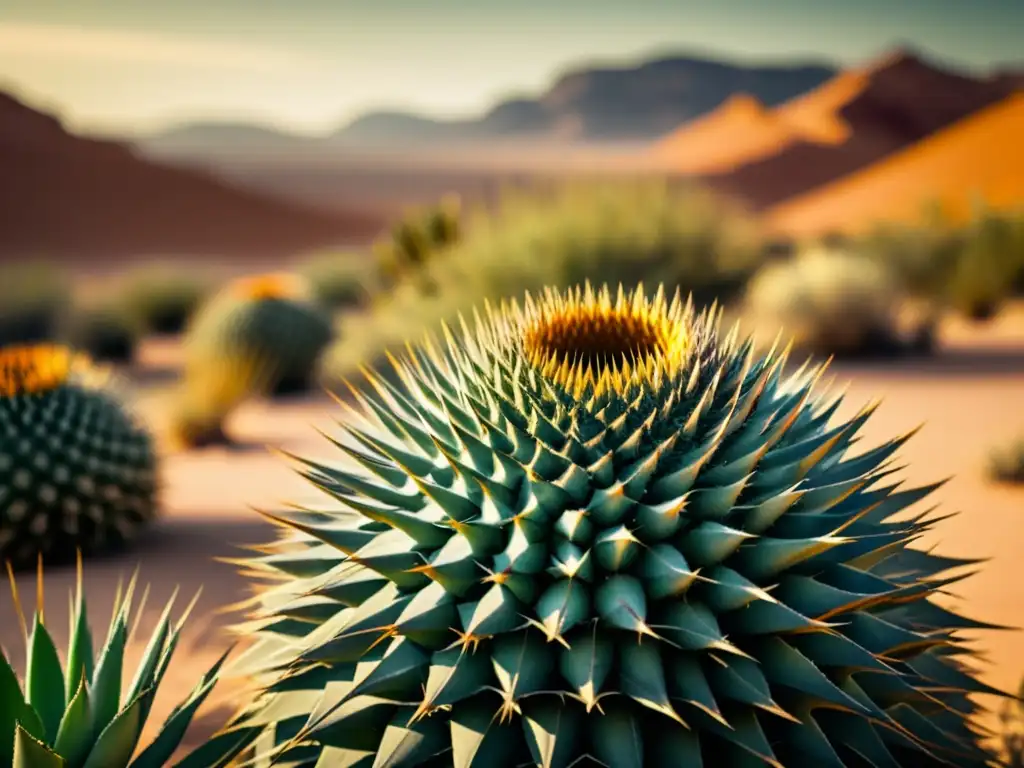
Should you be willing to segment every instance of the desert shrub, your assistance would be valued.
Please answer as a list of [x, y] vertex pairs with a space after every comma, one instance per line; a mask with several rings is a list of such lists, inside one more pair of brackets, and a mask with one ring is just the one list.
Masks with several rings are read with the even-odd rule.
[[6, 652], [0, 648], [0, 765], [22, 768], [143, 768], [169, 765], [195, 715], [216, 684], [225, 655], [213, 664], [158, 730], [154, 739], [140, 749], [140, 740], [154, 700], [168, 670], [191, 606], [187, 607], [176, 621], [172, 621], [173, 597], [165, 604], [138, 666], [131, 677], [126, 676], [125, 649], [136, 637], [136, 630], [146, 605], [147, 588], [138, 604], [132, 605], [137, 593], [134, 576], [127, 586], [118, 584], [106, 637], [95, 655], [79, 560], [75, 596], [69, 596], [70, 633], [62, 664], [46, 622], [55, 613], [52, 605], [44, 612], [43, 570], [39, 568], [32, 623], [27, 622], [16, 584], [11, 578], [11, 591], [27, 654], [24, 682], [19, 682]]
[[187, 376], [194, 371], [207, 371], [240, 357], [266, 361], [272, 368], [274, 377], [268, 388], [275, 396], [307, 391], [316, 381], [320, 356], [334, 336], [331, 316], [313, 300], [308, 284], [296, 275], [279, 275], [261, 275], [232, 282], [200, 309], [190, 323], [185, 341], [185, 361]]
[[70, 562], [78, 549], [87, 554], [119, 548], [129, 543], [158, 513], [157, 455], [151, 432], [130, 409], [110, 375], [62, 346], [5, 347], [0, 353], [0, 429], [5, 436], [0, 455], [0, 562], [9, 559], [16, 569], [33, 565], [40, 554], [49, 562]]
[[466, 213], [461, 239], [446, 251], [444, 257], [427, 263], [424, 269], [434, 290], [426, 294], [413, 284], [399, 285], [374, 307], [370, 316], [345, 318], [339, 329], [340, 340], [328, 355], [326, 366], [332, 377], [350, 373], [358, 363], [377, 358], [382, 349], [400, 346], [440, 320], [453, 320], [483, 300], [514, 296], [546, 286], [563, 287], [588, 279], [629, 284], [641, 279], [694, 293], [698, 304], [736, 296], [759, 262], [761, 245], [757, 226], [749, 216], [699, 189], [658, 179], [623, 179], [617, 180], [561, 182], [506, 189], [493, 207], [480, 207]]
[[961, 252], [950, 277], [948, 293], [951, 305], [971, 320], [984, 321], [995, 316], [1006, 299], [1013, 293], [1014, 285], [1024, 264], [1024, 231], [1013, 214], [982, 210], [963, 231]]
[[436, 291], [437, 285], [427, 268], [437, 257], [459, 242], [462, 230], [461, 219], [462, 212], [460, 197], [448, 194], [433, 206], [408, 210], [391, 228], [389, 232], [374, 243], [373, 252], [377, 264], [380, 283], [391, 287], [403, 281], [412, 281], [425, 293], [430, 294]]
[[183, 331], [192, 315], [211, 292], [213, 285], [212, 281], [174, 268], [168, 265], [141, 268], [125, 277], [123, 285], [123, 304], [127, 311], [137, 318], [145, 332], [160, 334], [176, 334]]
[[990, 478], [997, 482], [1016, 484], [1024, 484], [1024, 437], [1020, 437], [1006, 445], [996, 447], [989, 453], [987, 471]]
[[56, 340], [71, 305], [72, 293], [70, 281], [57, 267], [45, 264], [33, 263], [0, 266], [0, 345], [17, 344], [28, 344]]
[[297, 266], [296, 273], [307, 281], [316, 300], [323, 306], [332, 310], [364, 305], [370, 296], [377, 291], [380, 277], [372, 255], [360, 253], [338, 253], [328, 252], [313, 255]]
[[143, 326], [137, 315], [117, 298], [109, 297], [81, 302], [73, 310], [61, 335], [68, 344], [85, 352], [95, 360], [116, 363], [129, 363], [133, 361], [143, 332]]
[[894, 351], [899, 347], [898, 334], [899, 283], [879, 262], [853, 250], [846, 251], [817, 248], [804, 251], [791, 261], [766, 265], [751, 280], [746, 297], [746, 308], [759, 325], [782, 327], [786, 335], [793, 338], [795, 345], [810, 352], [823, 355], [861, 355]]

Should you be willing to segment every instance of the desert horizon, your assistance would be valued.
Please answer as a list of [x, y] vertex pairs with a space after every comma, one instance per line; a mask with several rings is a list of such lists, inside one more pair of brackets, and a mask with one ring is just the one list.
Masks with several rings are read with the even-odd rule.
[[[0, 544], [14, 586], [0, 600], [0, 768], [222, 768], [275, 761], [295, 768], [437, 766], [831, 765], [835, 768], [1020, 768], [1024, 756], [1024, 597], [1018, 554], [1024, 545], [1024, 60], [1011, 32], [1024, 10], [984, 1], [971, 12], [865, 0], [864, 6], [657, 4], [438, 6], [243, 8], [238, 0], [148, 9], [119, 0], [46, 6], [17, 2], [0, 12]], [[62, 611], [78, 580], [78, 551], [92, 643], [89, 653]], [[101, 652], [123, 580], [136, 573], [136, 610]], [[77, 679], [96, 718], [138, 718], [114, 737], [78, 720]], [[175, 615], [199, 594], [179, 637], [159, 622], [164, 603], [177, 591]], [[146, 656], [148, 642], [179, 644], [167, 667]], [[227, 667], [195, 688], [225, 653]]]

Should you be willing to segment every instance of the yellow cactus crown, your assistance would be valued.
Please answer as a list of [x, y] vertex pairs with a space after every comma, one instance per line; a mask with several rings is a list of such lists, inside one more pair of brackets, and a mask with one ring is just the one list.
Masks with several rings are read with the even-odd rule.
[[35, 394], [55, 389], [66, 382], [72, 373], [91, 370], [91, 362], [87, 356], [74, 352], [66, 346], [50, 344], [14, 346], [0, 349], [0, 395], [10, 397], [22, 394]]
[[232, 282], [230, 289], [232, 294], [255, 300], [284, 299], [303, 299], [307, 297], [308, 291], [306, 284], [299, 276], [283, 272], [257, 275], [240, 278]]

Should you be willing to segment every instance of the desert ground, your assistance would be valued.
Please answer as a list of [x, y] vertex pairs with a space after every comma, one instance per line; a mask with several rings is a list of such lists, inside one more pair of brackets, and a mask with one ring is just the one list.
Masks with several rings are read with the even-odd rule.
[[[933, 498], [943, 511], [962, 513], [941, 523], [933, 537], [919, 544], [956, 556], [991, 558], [976, 575], [955, 587], [968, 615], [998, 624], [1024, 626], [1024, 581], [1020, 577], [1020, 558], [1024, 548], [1024, 488], [994, 486], [984, 477], [983, 464], [989, 448], [1024, 431], [1024, 305], [1015, 305], [982, 329], [951, 320], [943, 329], [943, 352], [926, 361], [832, 366], [833, 389], [848, 385], [847, 414], [878, 397], [883, 403], [864, 431], [862, 445], [874, 444], [920, 425], [925, 425], [901, 452], [905, 480], [916, 485], [954, 476]], [[311, 500], [315, 493], [269, 445], [309, 457], [332, 458], [332, 447], [316, 430], [330, 431], [343, 411], [324, 394], [282, 403], [253, 402], [238, 411], [231, 426], [241, 445], [230, 450], [212, 449], [166, 455], [164, 516], [127, 555], [86, 561], [85, 582], [94, 634], [103, 636], [117, 580], [138, 568], [140, 582], [152, 585], [146, 615], [133, 651], [138, 654], [165, 599], [179, 586], [182, 606], [199, 588], [203, 592], [150, 722], [151, 730], [190, 689], [205, 669], [231, 642], [224, 630], [238, 615], [219, 611], [249, 595], [247, 584], [233, 566], [215, 559], [243, 555], [242, 547], [272, 540], [275, 530], [249, 506], [270, 509], [284, 502]], [[149, 341], [130, 376], [138, 383], [138, 405], [147, 417], [159, 422], [162, 399], [178, 365], [176, 341]], [[988, 659], [983, 678], [996, 686], [1013, 690], [1024, 673], [1024, 631], [985, 632], [978, 641]], [[74, 585], [75, 567], [51, 567], [45, 576], [51, 628], [59, 645], [66, 642], [65, 595]], [[228, 713], [232, 682], [218, 687], [190, 732], [188, 743], [201, 742]], [[22, 644], [9, 593], [0, 593], [0, 641], [20, 666], [23, 658]], [[27, 611], [33, 603], [33, 575], [25, 573], [16, 579]]]

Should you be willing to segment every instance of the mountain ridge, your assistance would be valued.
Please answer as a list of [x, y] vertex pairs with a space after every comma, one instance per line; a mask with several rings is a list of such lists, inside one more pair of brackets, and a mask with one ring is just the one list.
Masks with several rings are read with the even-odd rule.
[[236, 254], [287, 254], [350, 239], [364, 239], [380, 229], [381, 221], [359, 212], [326, 213], [233, 185], [205, 172], [161, 164], [142, 158], [130, 143], [79, 136], [66, 130], [58, 117], [31, 107], [13, 95], [0, 91], [0, 240], [0, 258], [24, 258], [35, 253], [47, 258], [137, 255], [149, 253]]

